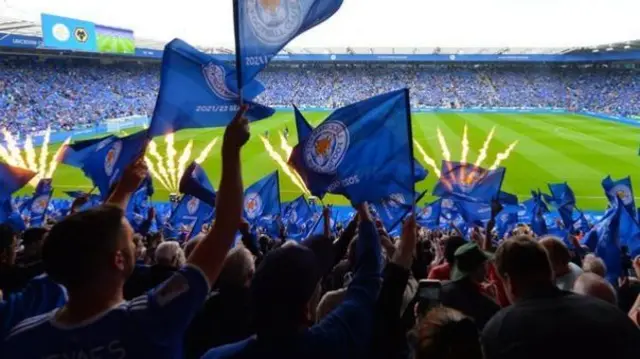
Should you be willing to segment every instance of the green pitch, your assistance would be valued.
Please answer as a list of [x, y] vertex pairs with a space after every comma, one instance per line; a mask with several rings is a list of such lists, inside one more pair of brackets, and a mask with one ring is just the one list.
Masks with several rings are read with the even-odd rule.
[[117, 37], [98, 34], [97, 37], [97, 47], [99, 52], [109, 53], [130, 54], [135, 54], [135, 44], [133, 39], [128, 39]]
[[[640, 127], [616, 123], [585, 116], [569, 114], [475, 114], [465, 113], [457, 114], [415, 113], [413, 117], [413, 135], [431, 157], [439, 164], [443, 157], [435, 129], [440, 128], [446, 140], [453, 160], [460, 160], [463, 128], [467, 123], [470, 146], [468, 161], [475, 162], [481, 147], [491, 128], [495, 126], [496, 130], [483, 165], [490, 166], [498, 153], [502, 152], [514, 141], [520, 141], [510, 157], [501, 163], [507, 168], [503, 189], [524, 199], [530, 197], [530, 190], [539, 188], [548, 192], [546, 183], [567, 181], [574, 190], [581, 208], [593, 210], [603, 210], [607, 203], [600, 185], [601, 180], [609, 174], [616, 178], [632, 175], [634, 179], [640, 164], [638, 153]], [[242, 152], [244, 182], [246, 187], [279, 167], [270, 157], [257, 135], [269, 131], [268, 138], [278, 152], [284, 156], [284, 152], [280, 148], [279, 132], [287, 126], [290, 131], [289, 142], [293, 147], [297, 142], [293, 113], [284, 112], [276, 115], [271, 119], [251, 124], [253, 136]], [[177, 158], [191, 138], [194, 142], [192, 159], [198, 156], [205, 146], [216, 136], [221, 136], [210, 156], [203, 164], [216, 188], [220, 178], [220, 151], [223, 129], [184, 130], [176, 134]], [[74, 189], [89, 190], [92, 186], [79, 169], [60, 164], [54, 178], [54, 186], [57, 190], [57, 196], [63, 196], [62, 191]], [[301, 195], [299, 189], [281, 171], [280, 182], [283, 202]], [[429, 178], [417, 185], [418, 189], [431, 191], [437, 179], [432, 168], [426, 165], [419, 152], [415, 150], [415, 156], [430, 172]], [[327, 117], [325, 112], [306, 113], [307, 118], [315, 125]], [[167, 200], [169, 193], [156, 182], [155, 200]], [[342, 197], [328, 196], [327, 203], [347, 204]], [[158, 137], [156, 141], [160, 154], [165, 154], [164, 141]], [[432, 196], [426, 196], [423, 202], [432, 200]], [[22, 192], [32, 192], [31, 188]]]

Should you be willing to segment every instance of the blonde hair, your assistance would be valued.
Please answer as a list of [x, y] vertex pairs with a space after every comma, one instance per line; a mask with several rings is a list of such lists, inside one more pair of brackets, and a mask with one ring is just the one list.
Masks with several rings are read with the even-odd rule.
[[186, 263], [184, 252], [178, 243], [173, 241], [170, 241], [161, 243], [156, 249], [155, 252], [155, 259], [156, 263], [171, 266], [178, 268], [182, 266]]

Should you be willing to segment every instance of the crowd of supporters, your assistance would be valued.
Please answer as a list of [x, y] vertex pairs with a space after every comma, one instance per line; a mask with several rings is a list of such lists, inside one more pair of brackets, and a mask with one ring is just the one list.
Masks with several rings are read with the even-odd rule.
[[[216, 218], [210, 229], [183, 243], [155, 234], [136, 234], [124, 216], [129, 200], [148, 173], [142, 158], [129, 166], [104, 205], [81, 211], [82, 197], [73, 204], [69, 215], [51, 226], [15, 233], [8, 224], [0, 226], [0, 334], [0, 357], [5, 358], [342, 358], [491, 359], [496, 358], [640, 358], [640, 257], [623, 259], [624, 272], [614, 284], [604, 280], [609, 268], [571, 236], [571, 251], [565, 242], [551, 236], [537, 238], [526, 225], [519, 225], [506, 240], [493, 239], [495, 217], [465, 239], [454, 229], [448, 231], [420, 229], [412, 217], [403, 223], [400, 236], [389, 235], [382, 224], [374, 220], [366, 203], [356, 206], [357, 215], [335, 233], [326, 224], [325, 233], [297, 241], [288, 240], [284, 230], [280, 238], [257, 237], [242, 217], [244, 195], [239, 152], [249, 137], [246, 121], [239, 116], [227, 127], [222, 147], [222, 176], [217, 195]], [[325, 223], [330, 223], [330, 209], [324, 208]]]
[[[478, 66], [414, 65], [387, 64], [331, 65], [309, 64], [289, 66], [275, 64], [258, 76], [267, 89], [257, 100], [265, 104], [288, 106], [292, 103], [302, 106], [335, 107], [362, 100], [371, 96], [404, 87], [410, 87], [412, 107], [557, 107], [575, 110], [586, 110], [623, 116], [640, 115], [640, 76], [637, 71], [599, 66], [509, 65]], [[97, 64], [92, 62], [24, 59], [0, 61], [0, 125], [16, 132], [30, 132], [51, 126], [58, 129], [93, 125], [105, 119], [152, 113], [159, 84], [159, 64]]]

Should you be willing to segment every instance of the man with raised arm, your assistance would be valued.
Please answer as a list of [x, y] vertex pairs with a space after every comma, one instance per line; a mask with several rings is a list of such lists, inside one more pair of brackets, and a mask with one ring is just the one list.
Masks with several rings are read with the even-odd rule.
[[69, 216], [53, 227], [44, 245], [43, 254], [44, 265], [51, 278], [65, 286], [69, 294], [68, 304], [61, 308], [40, 316], [28, 319], [15, 326], [8, 337], [0, 357], [5, 358], [41, 359], [68, 358], [181, 358], [183, 333], [194, 315], [200, 308], [210, 290], [210, 286], [218, 277], [227, 252], [231, 246], [241, 218], [243, 190], [240, 168], [240, 150], [249, 137], [244, 107], [226, 129], [222, 153], [222, 177], [217, 199], [218, 219], [210, 232], [194, 250], [184, 267], [166, 281], [147, 293], [128, 302], [123, 300], [123, 286], [135, 265], [133, 232], [124, 215], [129, 198], [148, 173], [142, 156], [126, 170], [112, 195], [104, 206]]

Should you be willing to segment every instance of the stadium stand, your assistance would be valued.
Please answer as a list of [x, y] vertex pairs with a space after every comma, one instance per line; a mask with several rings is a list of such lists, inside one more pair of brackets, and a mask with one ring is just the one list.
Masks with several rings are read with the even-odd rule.
[[[334, 108], [362, 100], [371, 96], [407, 86], [411, 89], [412, 105], [419, 108], [434, 107], [454, 108], [527, 107], [533, 108], [554, 107], [626, 116], [640, 114], [640, 75], [637, 71], [599, 66], [507, 65], [431, 66], [384, 64], [337, 65], [304, 64], [299, 66], [276, 65], [261, 73], [259, 78], [267, 89], [257, 100], [272, 106], [287, 106], [293, 103], [300, 106]], [[155, 64], [120, 64], [104, 65], [88, 60], [49, 60], [42, 62], [27, 58], [17, 59], [5, 59], [0, 66], [0, 124], [13, 132], [42, 130], [49, 126], [58, 129], [68, 129], [94, 125], [105, 119], [152, 113], [159, 84], [159, 66]]]
[[[611, 207], [595, 223], [576, 207], [576, 198], [567, 183], [557, 185], [550, 195], [536, 194], [524, 204], [501, 191], [500, 168], [486, 177], [465, 161], [458, 166], [471, 170], [448, 186], [465, 189], [463, 200], [441, 187], [440, 199], [409, 217], [412, 205], [393, 196], [355, 205], [344, 218], [333, 217], [334, 208], [311, 203], [302, 195], [296, 205], [280, 203], [277, 175], [271, 175], [272, 197], [246, 191], [240, 154], [250, 137], [242, 109], [225, 129], [220, 152], [221, 179], [208, 216], [199, 215], [205, 201], [191, 193], [169, 203], [151, 204], [150, 164], [128, 147], [130, 160], [102, 195], [73, 191], [74, 202], [51, 198], [52, 181], [41, 180], [33, 197], [12, 197], [26, 172], [0, 163], [0, 358], [206, 358], [222, 358], [521, 359], [640, 359], [640, 228], [629, 178], [602, 182]], [[275, 63], [257, 76], [267, 89], [256, 101], [275, 106], [333, 109], [403, 87], [411, 88], [411, 105], [418, 109], [557, 108], [623, 116], [640, 116], [640, 72], [620, 64], [474, 63], [322, 62]], [[111, 118], [151, 114], [160, 87], [158, 61], [116, 61], [104, 58], [4, 54], [0, 61], [0, 127], [20, 135], [41, 131], [92, 128]], [[381, 162], [378, 156], [367, 158], [390, 165], [382, 187], [399, 187], [396, 174], [403, 171], [413, 187], [419, 176], [412, 153], [406, 101], [395, 101], [382, 118], [402, 113], [392, 132], [403, 132], [398, 141], [360, 136], [359, 141], [377, 147], [401, 147], [391, 160]], [[91, 164], [111, 179], [125, 142], [112, 138], [84, 141], [72, 151], [84, 171]], [[186, 178], [210, 199], [214, 189], [195, 162]], [[279, 212], [254, 219], [247, 214], [267, 202]], [[386, 228], [378, 206], [399, 217], [395, 228]], [[187, 213], [189, 224], [172, 222], [178, 208]], [[133, 133], [136, 143], [148, 145], [148, 131]], [[546, 202], [557, 210], [561, 218], [545, 218]], [[319, 138], [314, 149], [331, 147], [330, 136]], [[375, 191], [354, 176], [361, 192]], [[357, 169], [364, 157], [352, 156], [350, 166]], [[342, 133], [345, 151], [350, 150], [347, 129]], [[473, 186], [488, 178], [493, 182], [478, 189]], [[394, 163], [401, 151], [407, 163]], [[483, 218], [467, 219], [466, 215], [483, 213]], [[392, 97], [406, 99], [402, 90]], [[367, 179], [377, 181], [375, 170]]]

